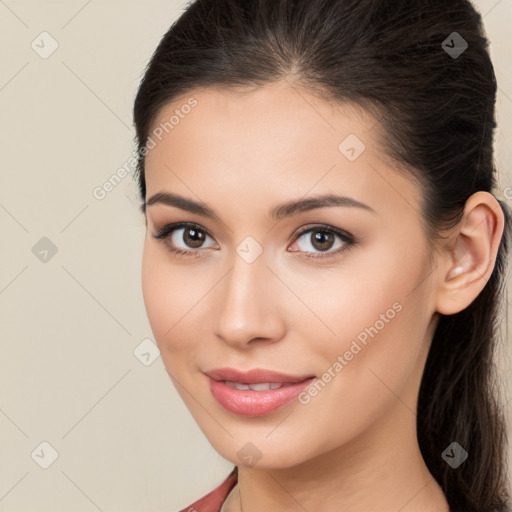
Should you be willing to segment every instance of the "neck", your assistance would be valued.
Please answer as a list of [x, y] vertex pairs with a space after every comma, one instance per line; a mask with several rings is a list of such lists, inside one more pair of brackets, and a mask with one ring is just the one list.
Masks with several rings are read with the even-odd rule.
[[[415, 433], [415, 415], [397, 400], [396, 410], [372, 426], [372, 432], [368, 431], [345, 445], [290, 468], [276, 468], [238, 467], [238, 484], [229, 495], [221, 512], [255, 512], [261, 510], [271, 510], [275, 512], [288, 512], [292, 510], [321, 510], [325, 512], [338, 512], [343, 509], [352, 512], [378, 511], [383, 512], [450, 512], [442, 490], [428, 470], [421, 455]], [[410, 416], [404, 424], [409, 428], [396, 428], [396, 415]], [[377, 445], [375, 435], [378, 431], [380, 440]]]

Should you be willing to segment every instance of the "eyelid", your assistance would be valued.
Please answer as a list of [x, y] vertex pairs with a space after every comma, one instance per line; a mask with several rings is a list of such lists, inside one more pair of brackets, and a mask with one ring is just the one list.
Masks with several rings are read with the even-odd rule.
[[[157, 230], [153, 235], [153, 237], [159, 240], [164, 240], [170, 236], [175, 231], [185, 228], [190, 228], [195, 229], [202, 232], [213, 240], [215, 240], [213, 236], [209, 232], [207, 229], [200, 225], [192, 222], [178, 222], [164, 225], [163, 227]], [[193, 251], [196, 252], [201, 249], [197, 249]]]
[[341, 238], [345, 241], [356, 242], [356, 238], [351, 234], [343, 229], [332, 226], [328, 224], [318, 224], [318, 223], [301, 227], [293, 239], [293, 242], [305, 234], [316, 230], [319, 231], [323, 231], [335, 234]]
[[342, 242], [342, 246], [333, 251], [329, 250], [324, 252], [296, 251], [289, 251], [287, 252], [298, 253], [299, 257], [312, 261], [334, 260], [339, 257], [358, 243], [358, 239], [350, 233], [340, 228], [335, 227], [329, 224], [319, 223], [301, 227], [292, 240], [292, 245], [305, 234], [317, 231], [318, 232], [326, 232], [337, 236]]

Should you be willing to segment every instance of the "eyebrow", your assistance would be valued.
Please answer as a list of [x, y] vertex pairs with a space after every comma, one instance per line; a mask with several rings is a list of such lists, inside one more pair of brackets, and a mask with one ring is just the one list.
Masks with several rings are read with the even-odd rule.
[[[296, 200], [292, 200], [281, 204], [272, 209], [269, 214], [270, 218], [277, 222], [286, 217], [316, 209], [330, 207], [353, 207], [366, 210], [376, 215], [375, 210], [369, 206], [350, 197], [334, 194], [324, 194]], [[220, 220], [219, 216], [211, 208], [206, 205], [173, 193], [164, 192], [160, 192], [153, 195], [142, 207], [144, 214], [146, 210], [146, 206], [150, 206], [158, 203], [178, 208], [188, 212], [209, 218]]]

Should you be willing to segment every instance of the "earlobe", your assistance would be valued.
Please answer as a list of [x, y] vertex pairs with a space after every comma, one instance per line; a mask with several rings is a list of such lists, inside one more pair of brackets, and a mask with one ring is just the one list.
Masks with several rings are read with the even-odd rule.
[[472, 195], [466, 202], [463, 218], [453, 229], [452, 240], [445, 252], [445, 261], [441, 266], [440, 280], [438, 289], [436, 309], [441, 314], [450, 315], [460, 312], [472, 303], [485, 286], [494, 268], [497, 254], [504, 228], [504, 217], [502, 209], [492, 194], [483, 191], [479, 191]]

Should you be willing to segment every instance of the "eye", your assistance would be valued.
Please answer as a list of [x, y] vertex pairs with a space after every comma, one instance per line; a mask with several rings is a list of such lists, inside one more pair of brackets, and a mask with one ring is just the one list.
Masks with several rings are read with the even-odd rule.
[[[289, 251], [304, 253], [303, 257], [315, 259], [334, 257], [347, 250], [358, 242], [350, 233], [328, 225], [317, 225], [304, 228], [295, 236], [291, 247], [298, 246], [299, 250]], [[192, 223], [177, 223], [167, 225], [155, 233], [153, 237], [164, 242], [168, 250], [177, 255], [196, 257], [201, 257], [201, 249], [206, 239], [213, 239], [204, 228]], [[310, 248], [320, 251], [319, 253], [310, 253]], [[336, 247], [336, 236], [340, 241]], [[332, 251], [333, 245], [336, 250]], [[311, 236], [306, 237], [307, 233]], [[180, 246], [182, 243], [185, 247]]]
[[[204, 229], [197, 225], [189, 223], [168, 224], [152, 236], [156, 239], [164, 242], [170, 252], [186, 256], [192, 256], [199, 257], [200, 255], [198, 250], [207, 238], [212, 238]], [[185, 245], [185, 247], [179, 247], [180, 243]]]
[[[356, 243], [355, 238], [350, 234], [342, 230], [326, 225], [319, 225], [303, 229], [295, 236], [293, 245], [299, 246], [300, 252], [305, 252], [304, 256], [308, 258], [317, 259], [336, 256], [347, 250]], [[320, 253], [310, 253], [308, 250], [312, 248], [320, 251]], [[335, 240], [337, 236], [342, 242], [335, 246]], [[303, 236], [302, 247], [296, 242]], [[334, 245], [337, 250], [328, 252]], [[310, 235], [306, 237], [303, 235]]]

